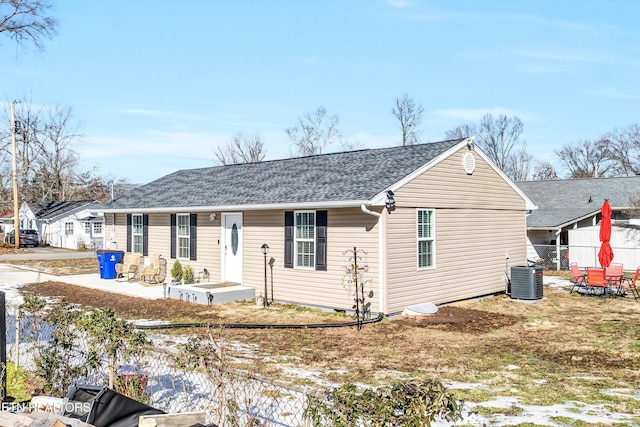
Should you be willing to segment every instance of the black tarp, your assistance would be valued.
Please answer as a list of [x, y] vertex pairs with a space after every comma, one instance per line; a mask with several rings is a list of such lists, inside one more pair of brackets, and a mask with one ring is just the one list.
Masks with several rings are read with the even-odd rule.
[[106, 387], [86, 385], [74, 385], [65, 396], [65, 402], [61, 415], [82, 420], [97, 427], [139, 427], [139, 417], [145, 415], [152, 415], [165, 414], [165, 412], [130, 398]]

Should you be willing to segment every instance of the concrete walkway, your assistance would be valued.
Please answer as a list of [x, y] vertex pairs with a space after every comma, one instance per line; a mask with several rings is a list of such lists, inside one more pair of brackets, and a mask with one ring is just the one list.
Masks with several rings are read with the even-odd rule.
[[49, 281], [56, 281], [120, 294], [150, 299], [159, 299], [164, 298], [164, 289], [162, 285], [142, 285], [136, 282], [123, 282], [112, 279], [101, 279], [99, 273], [67, 276], [57, 276], [37, 271], [23, 266], [7, 264], [2, 264], [0, 260], [0, 290], [11, 290], [25, 284]]

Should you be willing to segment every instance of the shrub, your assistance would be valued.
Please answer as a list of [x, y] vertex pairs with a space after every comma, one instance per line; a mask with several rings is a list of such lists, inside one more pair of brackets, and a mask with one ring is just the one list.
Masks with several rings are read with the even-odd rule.
[[178, 260], [176, 260], [173, 265], [172, 269], [171, 270], [171, 275], [174, 280], [179, 281], [182, 279], [183, 275], [183, 268], [181, 264]]
[[438, 382], [427, 382], [423, 383], [411, 382], [398, 382], [385, 387], [369, 388], [360, 391], [355, 384], [347, 384], [330, 392], [325, 400], [310, 396], [305, 413], [315, 426], [332, 426], [337, 427], [358, 425], [387, 426], [429, 426], [438, 419], [454, 422], [462, 419], [461, 403], [457, 402], [453, 394], [447, 391], [445, 387]]
[[186, 283], [187, 282], [193, 282], [194, 276], [192, 267], [188, 265], [185, 265], [183, 269], [183, 277]]

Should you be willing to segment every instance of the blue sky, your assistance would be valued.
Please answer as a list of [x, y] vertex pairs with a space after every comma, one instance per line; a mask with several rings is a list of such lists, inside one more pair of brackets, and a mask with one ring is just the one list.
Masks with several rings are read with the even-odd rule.
[[524, 138], [534, 159], [559, 165], [553, 151], [580, 139], [595, 139], [607, 131], [639, 122], [640, 77], [640, 1], [537, 1], [283, 0], [228, 1], [182, 0], [56, 0], [52, 13], [59, 21], [59, 34], [46, 43], [44, 52], [18, 48], [6, 38], [2, 38], [2, 94], [5, 101], [29, 96], [33, 105], [57, 104], [71, 107], [85, 137], [77, 147], [83, 169], [143, 184], [179, 169], [215, 166], [215, 151], [238, 133], [263, 136], [267, 160], [289, 157], [293, 149], [284, 129], [296, 125], [299, 117], [321, 106], [340, 117], [340, 128], [347, 138], [367, 148], [399, 145], [401, 139], [398, 123], [390, 112], [396, 99], [406, 93], [424, 108], [423, 141], [442, 141], [446, 131], [464, 123], [477, 123], [484, 113], [515, 115], [524, 121]]

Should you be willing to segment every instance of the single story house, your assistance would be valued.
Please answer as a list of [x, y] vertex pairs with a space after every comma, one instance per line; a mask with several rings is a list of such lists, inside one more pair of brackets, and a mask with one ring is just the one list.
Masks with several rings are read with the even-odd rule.
[[[358, 282], [362, 283], [373, 313], [398, 314], [407, 306], [421, 302], [444, 303], [505, 291], [505, 270], [510, 265], [526, 265], [526, 212], [536, 208], [529, 198], [494, 165], [474, 143], [471, 138], [414, 145], [352, 151], [278, 160], [177, 171], [140, 187], [103, 206], [107, 228], [113, 227], [115, 240], [109, 246], [146, 255], [161, 253], [168, 261], [168, 272], [176, 259], [198, 271], [207, 269], [212, 282], [231, 282], [254, 287], [260, 295], [269, 275], [275, 301], [347, 310], [354, 305], [353, 251], [355, 247], [359, 271]], [[261, 248], [266, 244], [269, 249], [265, 256]]]
[[57, 247], [77, 250], [78, 249], [93, 247], [97, 249], [104, 247], [105, 234], [104, 219], [100, 211], [101, 203], [89, 200], [75, 201], [23, 203], [19, 210], [19, 219], [20, 227], [36, 229], [39, 233], [42, 244]]
[[584, 246], [589, 240], [593, 247], [599, 246], [599, 238], [591, 240], [582, 238], [571, 242], [569, 230], [597, 227], [601, 219], [601, 209], [604, 201], [608, 200], [612, 208], [612, 228], [627, 228], [640, 224], [637, 202], [640, 197], [640, 176], [629, 177], [589, 178], [516, 182], [516, 185], [538, 206], [537, 210], [530, 212], [527, 216], [528, 255], [531, 260], [537, 257], [550, 246], [555, 247], [554, 253], [565, 254], [552, 260], [560, 268], [566, 268], [568, 262], [577, 260], [571, 258], [571, 251], [567, 246], [572, 245]]

